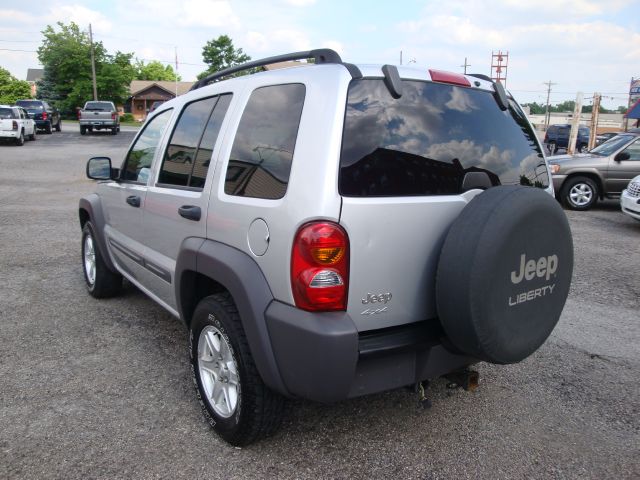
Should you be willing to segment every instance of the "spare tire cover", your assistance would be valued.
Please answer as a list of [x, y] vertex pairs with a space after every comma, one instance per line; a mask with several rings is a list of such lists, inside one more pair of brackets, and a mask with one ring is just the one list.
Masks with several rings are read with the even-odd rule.
[[446, 237], [439, 261], [436, 282], [436, 297], [438, 314], [444, 330], [451, 343], [462, 352], [488, 362], [506, 364], [521, 361], [539, 348], [549, 336], [559, 319], [569, 291], [573, 267], [573, 244], [570, 228], [564, 212], [551, 195], [540, 189], [522, 186], [500, 186], [491, 188], [473, 198], [453, 223]]

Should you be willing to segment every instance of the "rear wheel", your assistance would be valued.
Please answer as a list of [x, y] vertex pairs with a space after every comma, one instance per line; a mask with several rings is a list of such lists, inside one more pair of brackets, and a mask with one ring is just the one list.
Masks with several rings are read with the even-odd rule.
[[231, 444], [237, 446], [246, 445], [269, 435], [279, 427], [284, 412], [285, 400], [282, 396], [270, 390], [263, 382], [254, 363], [236, 306], [228, 292], [205, 297], [198, 305], [193, 316], [190, 332], [190, 350], [193, 374], [198, 394], [205, 416], [218, 435]]
[[117, 127], [113, 127], [111, 130], [111, 134], [114, 135], [115, 135], [119, 132], [118, 131]]
[[116, 295], [120, 290], [122, 286], [122, 276], [110, 270], [105, 263], [101, 252], [96, 241], [94, 228], [91, 222], [86, 222], [82, 230], [82, 261], [84, 276], [88, 292], [95, 298], [106, 298]]
[[25, 131], [21, 130], [19, 135], [16, 139], [15, 141], [17, 146], [23, 146], [25, 142], [24, 132]]
[[52, 132], [52, 125], [50, 121], [45, 125], [45, 131], [47, 134], [51, 134]]
[[30, 136], [29, 134], [29, 138], [31, 141], [35, 141], [36, 139], [37, 129], [34, 124], [33, 132]]
[[589, 209], [595, 205], [599, 194], [597, 185], [593, 180], [587, 177], [574, 177], [566, 180], [561, 190], [561, 201], [564, 206], [571, 209], [584, 211]]
[[85, 135], [86, 134], [86, 130], [87, 130], [85, 126], [80, 126], [80, 133], [81, 135]]
[[579, 153], [585, 153], [588, 151], [588, 147], [587, 144], [580, 144], [577, 149]]

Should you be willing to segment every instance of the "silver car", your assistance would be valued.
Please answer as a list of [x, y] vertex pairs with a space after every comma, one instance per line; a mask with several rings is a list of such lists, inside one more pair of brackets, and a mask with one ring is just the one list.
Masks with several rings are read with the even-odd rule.
[[637, 220], [640, 220], [640, 175], [633, 178], [625, 190], [623, 190], [621, 197], [621, 208], [622, 212]]
[[552, 174], [554, 188], [557, 197], [565, 207], [575, 210], [587, 210], [595, 205], [598, 199], [611, 198], [618, 198], [631, 179], [640, 173], [640, 134], [634, 133], [623, 133], [614, 137], [585, 154], [555, 156], [549, 159], [549, 163]]

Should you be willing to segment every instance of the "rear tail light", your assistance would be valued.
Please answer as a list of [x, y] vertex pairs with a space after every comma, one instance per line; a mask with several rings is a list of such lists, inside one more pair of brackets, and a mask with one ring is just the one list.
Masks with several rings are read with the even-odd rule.
[[12, 125], [12, 130], [13, 130], [17, 131], [18, 129], [18, 122], [15, 120], [13, 120]]
[[48, 116], [46, 111], [45, 110], [42, 114], [42, 120], [47, 120]]
[[548, 143], [548, 134], [546, 133], [545, 132], [544, 143]]
[[77, 119], [80, 120], [81, 118], [81, 111], [79, 108], [77, 111]]
[[114, 112], [112, 112], [111, 115], [112, 120], [115, 120], [116, 118], [116, 113]]
[[294, 300], [297, 307], [309, 311], [333, 311], [346, 310], [348, 287], [349, 245], [347, 233], [338, 225], [330, 222], [313, 222], [300, 227], [294, 239], [291, 266], [291, 281]]

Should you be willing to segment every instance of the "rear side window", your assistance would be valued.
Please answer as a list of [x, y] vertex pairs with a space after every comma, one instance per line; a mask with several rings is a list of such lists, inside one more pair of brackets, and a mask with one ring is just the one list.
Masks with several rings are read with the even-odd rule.
[[374, 79], [352, 81], [349, 89], [340, 166], [339, 188], [342, 195], [359, 197], [378, 196], [413, 196], [458, 194], [472, 188], [515, 184], [547, 187], [549, 183], [546, 165], [535, 134], [521, 109], [511, 99], [508, 111], [501, 111], [491, 93], [457, 86], [417, 81], [403, 81], [403, 96], [399, 99], [392, 98], [382, 80]]
[[17, 118], [17, 117], [14, 110], [10, 108], [0, 108], [0, 119], [12, 119]]
[[158, 184], [186, 187], [203, 188], [217, 137], [231, 99], [231, 94], [206, 98], [189, 103], [184, 109], [173, 132], [164, 156], [162, 167], [158, 179]]
[[230, 195], [269, 199], [279, 199], [285, 195], [288, 183], [291, 166], [305, 95], [305, 86], [301, 84], [282, 85], [262, 87], [253, 91], [242, 116], [234, 142], [225, 178], [225, 193]]

